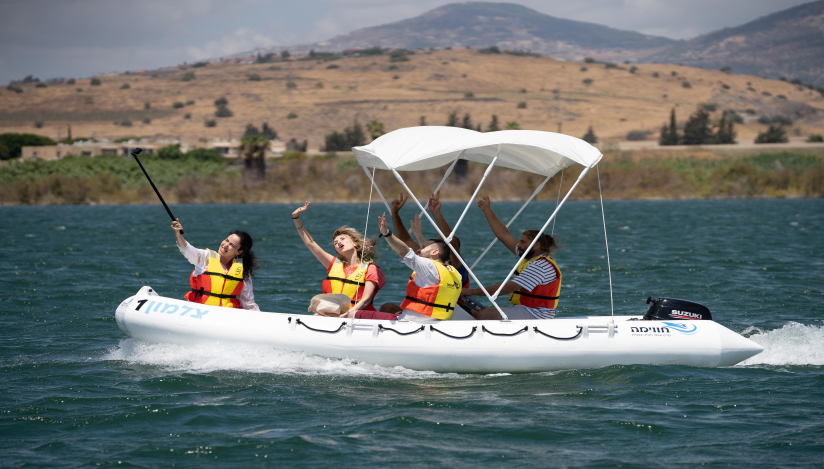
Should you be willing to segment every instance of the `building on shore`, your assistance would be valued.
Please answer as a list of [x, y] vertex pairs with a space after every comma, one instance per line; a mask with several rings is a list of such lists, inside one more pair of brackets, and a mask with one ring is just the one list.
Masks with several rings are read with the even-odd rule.
[[[56, 145], [38, 146], [23, 146], [21, 150], [21, 161], [54, 161], [70, 155], [93, 157], [104, 155], [116, 155], [125, 157], [129, 156], [132, 150], [137, 147], [141, 148], [145, 154], [156, 154], [159, 149], [171, 145], [180, 145], [181, 152], [185, 153], [192, 149], [199, 148], [213, 149], [218, 150], [223, 157], [231, 160], [238, 159], [241, 155], [240, 141], [233, 139], [229, 140], [215, 139], [196, 146], [192, 146], [177, 140], [158, 140], [154, 141], [136, 140], [131, 140], [123, 142], [93, 141], [79, 141], [72, 144], [61, 143]], [[276, 158], [282, 156], [285, 150], [285, 143], [279, 140], [270, 141], [268, 156]]]

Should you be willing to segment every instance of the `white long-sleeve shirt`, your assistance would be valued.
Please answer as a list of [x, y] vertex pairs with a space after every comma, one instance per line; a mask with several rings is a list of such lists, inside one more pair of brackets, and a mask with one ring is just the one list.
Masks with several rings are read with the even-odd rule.
[[[415, 272], [414, 284], [421, 288], [430, 287], [440, 283], [440, 276], [434, 261], [431, 259], [419, 256], [410, 248], [401, 261]], [[424, 321], [435, 322], [440, 320], [419, 313], [409, 309], [404, 309], [402, 313], [399, 315], [398, 320], [406, 320], [420, 322]]]
[[[185, 247], [178, 246], [180, 251], [189, 262], [195, 266], [194, 276], [203, 274], [207, 270], [208, 264], [208, 250], [197, 249], [187, 242]], [[250, 277], [243, 280], [243, 287], [237, 298], [239, 301], [241, 308], [248, 310], [261, 311], [255, 301], [253, 291], [252, 279]], [[224, 274], [229, 272], [224, 266]]]

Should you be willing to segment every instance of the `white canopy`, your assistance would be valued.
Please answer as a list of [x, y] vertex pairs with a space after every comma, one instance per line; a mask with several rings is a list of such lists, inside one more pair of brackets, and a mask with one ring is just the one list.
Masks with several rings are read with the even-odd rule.
[[496, 166], [550, 176], [576, 162], [590, 169], [603, 157], [598, 149], [580, 139], [561, 134], [540, 131], [512, 130], [483, 133], [457, 127], [421, 126], [400, 129], [383, 135], [366, 146], [354, 147], [353, 151], [360, 165], [365, 168], [390, 169], [401, 171], [416, 171], [429, 170], [450, 164], [463, 152], [461, 159], [488, 164], [493, 160], [500, 144], [500, 153]]

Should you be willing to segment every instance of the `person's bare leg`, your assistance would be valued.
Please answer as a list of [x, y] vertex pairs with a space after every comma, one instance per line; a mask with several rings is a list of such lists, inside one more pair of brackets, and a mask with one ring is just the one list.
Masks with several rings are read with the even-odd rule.
[[494, 308], [488, 308], [472, 312], [472, 316], [477, 320], [501, 320], [502, 318], [499, 312]]
[[398, 305], [390, 303], [384, 303], [379, 309], [380, 312], [395, 314], [399, 314], [403, 311]]

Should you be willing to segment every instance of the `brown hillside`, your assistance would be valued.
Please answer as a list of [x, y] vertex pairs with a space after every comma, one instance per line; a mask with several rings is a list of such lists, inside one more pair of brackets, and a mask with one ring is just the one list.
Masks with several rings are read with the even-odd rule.
[[[676, 65], [640, 64], [632, 74], [627, 65], [609, 69], [604, 65], [563, 62], [544, 57], [519, 57], [506, 54], [482, 54], [474, 50], [463, 49], [419, 53], [406, 62], [390, 63], [388, 56], [347, 58], [330, 62], [308, 61], [245, 65], [222, 63], [203, 67], [101, 77], [102, 86], [90, 86], [88, 79], [78, 79], [76, 84], [52, 84], [45, 88], [21, 84], [22, 93], [0, 88], [0, 132], [33, 132], [56, 138], [60, 127], [65, 138], [67, 124], [71, 124], [73, 138], [95, 134], [96, 138], [141, 137], [178, 137], [193, 144], [214, 138], [239, 138], [246, 124], [267, 122], [284, 138], [308, 139], [310, 149], [322, 146], [325, 133], [341, 129], [355, 120], [364, 123], [377, 118], [390, 130], [418, 124], [422, 115], [430, 125], [444, 125], [449, 112], [467, 113], [486, 130], [492, 114], [497, 115], [502, 126], [513, 120], [525, 129], [557, 131], [580, 137], [591, 124], [601, 141], [622, 140], [630, 130], [649, 130], [653, 140], [674, 106], [681, 122], [701, 103], [717, 103], [716, 118], [723, 109], [734, 109], [752, 122], [736, 126], [739, 138], [752, 138], [767, 126], [754, 122], [759, 115], [786, 115], [796, 120], [796, 134], [821, 133], [824, 122], [824, 98], [819, 93], [781, 81], [723, 73]], [[234, 117], [215, 118], [214, 99], [226, 96]], [[186, 70], [195, 72], [196, 79], [186, 82], [181, 79]], [[173, 103], [195, 100], [194, 104], [173, 110]], [[132, 119], [131, 128], [113, 124], [126, 118]], [[205, 127], [205, 120], [217, 119], [217, 127]], [[34, 120], [45, 120], [43, 128], [34, 128]], [[258, 74], [262, 81], [249, 81], [249, 74]], [[144, 116], [152, 118], [149, 124], [141, 123]], [[582, 82], [585, 77], [593, 80], [589, 86]], [[298, 118], [286, 118], [293, 111]], [[743, 114], [748, 108], [756, 114]]]

